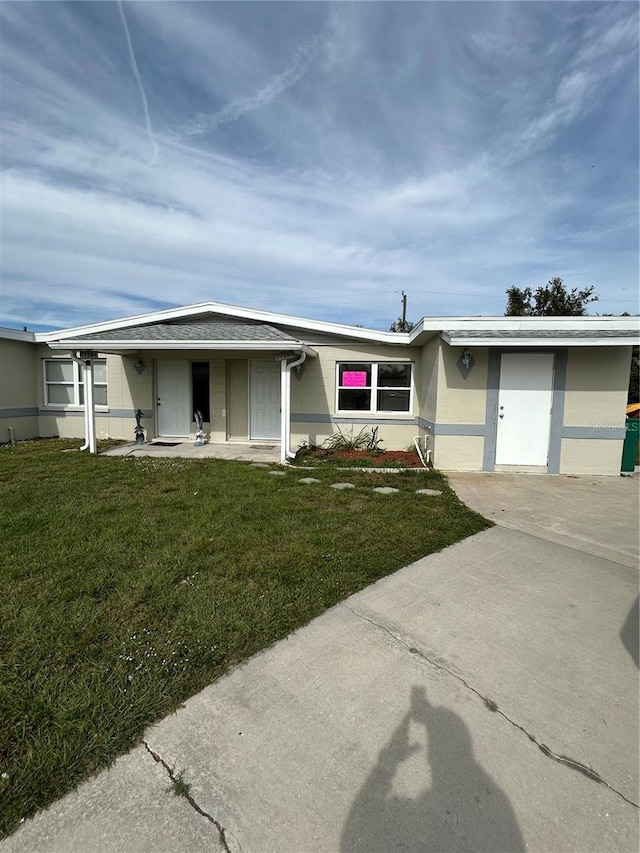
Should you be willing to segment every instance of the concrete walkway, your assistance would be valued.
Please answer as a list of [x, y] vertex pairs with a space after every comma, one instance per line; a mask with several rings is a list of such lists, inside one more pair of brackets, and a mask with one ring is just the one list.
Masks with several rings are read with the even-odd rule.
[[[528, 477], [493, 481], [452, 477], [459, 490], [473, 490], [479, 505], [508, 513], [508, 528], [501, 525], [415, 563], [354, 596], [212, 685], [147, 733], [144, 744], [24, 826], [1, 845], [2, 853], [126, 853], [227, 850], [254, 853], [354, 851], [638, 851], [638, 574], [621, 531], [638, 530], [634, 504], [637, 480], [616, 479], [557, 485], [564, 478]], [[181, 774], [190, 787], [188, 799], [169, 792], [171, 778]], [[557, 498], [557, 508], [543, 516], [543, 507]]]
[[121, 456], [154, 456], [170, 458], [176, 457], [193, 459], [204, 458], [212, 458], [237, 461], [275, 463], [280, 461], [280, 448], [279, 441], [273, 444], [256, 442], [257, 443], [213, 443], [209, 442], [201, 446], [195, 446], [194, 440], [176, 439], [155, 439], [143, 445], [130, 444], [117, 446], [105, 451], [100, 455]]

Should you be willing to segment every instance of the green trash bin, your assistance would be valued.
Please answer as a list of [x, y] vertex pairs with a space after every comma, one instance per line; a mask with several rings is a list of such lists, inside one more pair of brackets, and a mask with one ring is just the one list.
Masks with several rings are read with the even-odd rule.
[[634, 472], [636, 461], [636, 456], [640, 431], [640, 418], [626, 418], [626, 432], [623, 447], [621, 473], [624, 476], [631, 476]]

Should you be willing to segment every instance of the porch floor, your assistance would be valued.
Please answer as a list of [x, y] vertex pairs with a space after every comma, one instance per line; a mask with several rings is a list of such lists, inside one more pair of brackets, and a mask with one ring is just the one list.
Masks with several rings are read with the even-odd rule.
[[202, 446], [195, 446], [193, 439], [157, 439], [164, 442], [175, 441], [176, 445], [157, 444], [152, 441], [143, 445], [130, 444], [114, 447], [102, 452], [101, 455], [118, 456], [148, 456], [194, 458], [213, 458], [251, 462], [278, 463], [280, 459], [280, 442], [266, 443], [217, 443], [209, 442]]

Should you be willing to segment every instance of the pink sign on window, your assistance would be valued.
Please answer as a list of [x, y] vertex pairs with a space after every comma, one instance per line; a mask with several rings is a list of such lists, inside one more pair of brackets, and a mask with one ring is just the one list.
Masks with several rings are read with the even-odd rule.
[[367, 375], [366, 371], [344, 371], [342, 375], [342, 383], [343, 387], [367, 387]]

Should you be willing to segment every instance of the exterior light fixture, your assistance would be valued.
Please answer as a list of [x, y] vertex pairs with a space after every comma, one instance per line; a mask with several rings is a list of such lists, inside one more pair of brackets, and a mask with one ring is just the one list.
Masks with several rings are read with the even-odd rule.
[[458, 358], [456, 363], [463, 380], [466, 380], [468, 376], [475, 364], [475, 360], [471, 352], [468, 348], [465, 348]]

